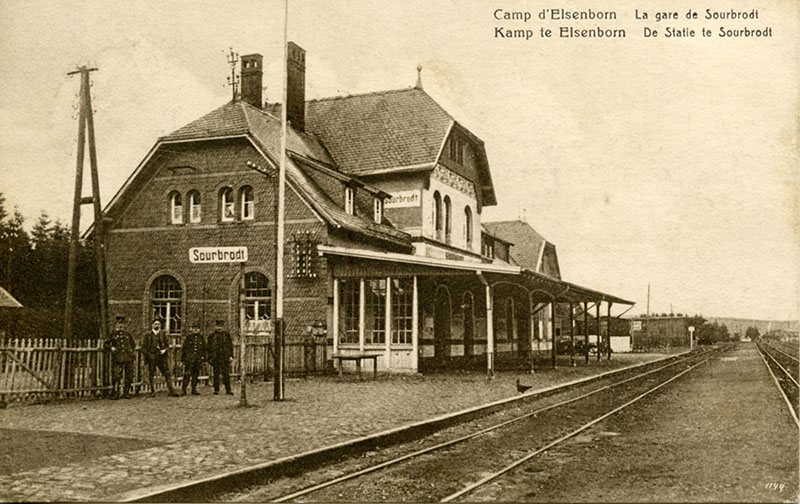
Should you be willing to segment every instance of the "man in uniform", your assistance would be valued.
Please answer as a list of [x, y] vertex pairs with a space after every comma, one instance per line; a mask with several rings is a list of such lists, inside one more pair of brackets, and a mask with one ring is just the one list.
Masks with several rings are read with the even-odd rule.
[[165, 379], [170, 396], [178, 396], [173, 387], [168, 360], [168, 350], [169, 344], [167, 336], [161, 330], [161, 323], [160, 319], [154, 319], [151, 327], [151, 331], [147, 332], [143, 340], [142, 349], [148, 367], [149, 381], [151, 388], [151, 397], [155, 397], [154, 376], [156, 368], [160, 370]]
[[191, 395], [198, 395], [197, 386], [200, 369], [206, 357], [206, 344], [205, 339], [200, 332], [200, 324], [197, 322], [193, 322], [190, 333], [185, 337], [182, 343], [182, 353], [181, 358], [184, 365], [184, 374], [182, 386], [183, 395], [186, 395], [189, 382], [191, 379]]
[[[112, 371], [112, 385], [113, 389], [111, 399], [118, 399], [121, 391], [121, 397], [125, 399], [130, 398], [129, 391], [133, 380], [135, 351], [135, 343], [131, 334], [124, 331], [124, 325], [125, 319], [122, 315], [116, 317], [115, 329], [106, 342], [106, 348], [111, 351]], [[122, 386], [120, 382], [125, 383]]]
[[224, 320], [216, 320], [216, 326], [214, 332], [209, 336], [208, 345], [209, 362], [213, 367], [213, 375], [214, 395], [219, 394], [220, 383], [220, 373], [222, 376], [222, 380], [226, 390], [226, 394], [233, 395], [230, 383], [230, 369], [233, 358], [233, 344], [230, 334], [224, 330]]

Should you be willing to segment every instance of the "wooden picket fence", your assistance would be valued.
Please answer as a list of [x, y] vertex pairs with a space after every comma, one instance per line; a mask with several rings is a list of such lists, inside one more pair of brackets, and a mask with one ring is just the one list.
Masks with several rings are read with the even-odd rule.
[[[43, 399], [104, 396], [111, 391], [111, 357], [101, 340], [27, 339], [0, 339], [0, 408], [11, 402], [29, 402]], [[325, 343], [308, 341], [284, 344], [284, 368], [286, 376], [305, 376], [325, 373], [328, 369]], [[245, 365], [246, 372], [251, 381], [256, 379], [271, 380], [274, 374], [273, 342], [271, 338], [260, 336], [248, 336], [246, 342]], [[147, 366], [142, 352], [136, 347], [133, 383], [133, 393], [151, 391]], [[169, 366], [175, 387], [180, 387], [183, 379], [183, 366], [180, 360], [181, 345], [180, 338], [172, 338], [168, 350]], [[231, 368], [232, 380], [240, 377], [239, 343], [234, 341], [234, 361]], [[164, 377], [156, 370], [154, 390], [165, 390], [167, 386]], [[207, 383], [210, 379], [212, 367], [204, 363], [199, 380]]]

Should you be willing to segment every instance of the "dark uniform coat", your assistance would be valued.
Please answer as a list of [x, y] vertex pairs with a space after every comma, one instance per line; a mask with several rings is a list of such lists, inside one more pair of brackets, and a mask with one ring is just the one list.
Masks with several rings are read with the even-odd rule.
[[226, 331], [216, 329], [209, 337], [208, 346], [209, 362], [213, 367], [213, 379], [214, 393], [217, 394], [220, 388], [220, 377], [228, 395], [233, 393], [230, 382], [230, 375], [231, 359], [233, 356], [233, 344], [230, 334]]
[[131, 334], [124, 331], [114, 331], [110, 336], [106, 342], [106, 348], [111, 352], [113, 363], [120, 363], [133, 362], [135, 355], [135, 343]]
[[206, 360], [207, 352], [205, 337], [200, 333], [194, 334], [193, 332], [189, 332], [184, 338], [182, 345], [181, 359], [184, 364], [189, 364], [202, 363]]
[[115, 330], [106, 341], [106, 348], [111, 352], [112, 368], [112, 385], [113, 393], [112, 398], [116, 398], [120, 396], [127, 397], [133, 380], [135, 352], [135, 343], [131, 334], [124, 331], [119, 331]]
[[234, 354], [233, 351], [233, 345], [231, 337], [227, 331], [221, 330], [216, 330], [209, 336], [208, 343], [208, 361], [213, 365], [217, 363], [227, 363]]

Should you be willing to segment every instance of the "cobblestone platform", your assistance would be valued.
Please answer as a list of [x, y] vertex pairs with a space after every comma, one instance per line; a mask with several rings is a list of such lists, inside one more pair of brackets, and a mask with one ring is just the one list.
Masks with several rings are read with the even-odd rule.
[[87, 455], [77, 463], [54, 447], [35, 469], [16, 471], [12, 467], [0, 475], [0, 501], [23, 501], [112, 500], [129, 491], [206, 477], [349, 440], [439, 415], [472, 407], [516, 395], [515, 379], [539, 389], [664, 356], [650, 354], [616, 354], [613, 360], [591, 361], [589, 365], [579, 362], [578, 367], [561, 366], [557, 371], [543, 369], [534, 375], [519, 373], [501, 373], [493, 381], [478, 373], [398, 376], [382, 376], [376, 381], [346, 375], [344, 381], [332, 376], [286, 381], [286, 401], [272, 402], [272, 383], [255, 383], [248, 386], [249, 408], [238, 408], [238, 388], [235, 396], [212, 395], [210, 388], [200, 386], [201, 395], [172, 398], [164, 395], [115, 401], [97, 400], [14, 407], [0, 411], [0, 427], [20, 436], [35, 436], [35, 431], [59, 432], [108, 437], [110, 443], [125, 439], [140, 440], [150, 447], [91, 457]]

